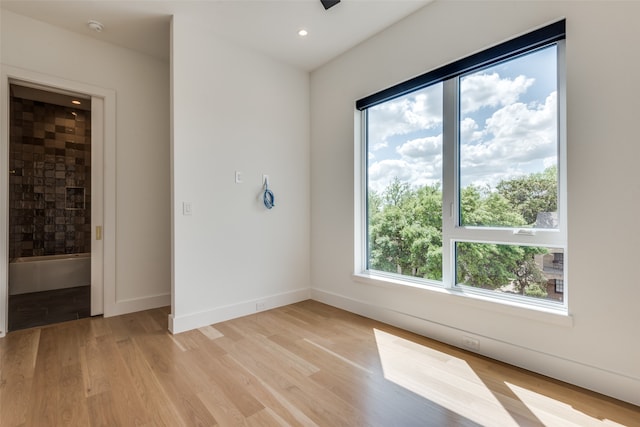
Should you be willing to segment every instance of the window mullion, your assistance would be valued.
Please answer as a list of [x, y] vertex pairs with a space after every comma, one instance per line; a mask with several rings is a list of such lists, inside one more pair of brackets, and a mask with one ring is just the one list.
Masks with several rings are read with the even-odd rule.
[[442, 190], [442, 263], [443, 285], [450, 288], [454, 286], [455, 268], [455, 257], [452, 237], [458, 224], [459, 210], [457, 200], [458, 174], [458, 146], [459, 124], [458, 116], [459, 108], [459, 78], [453, 78], [443, 82], [443, 168], [442, 177], [443, 181]]

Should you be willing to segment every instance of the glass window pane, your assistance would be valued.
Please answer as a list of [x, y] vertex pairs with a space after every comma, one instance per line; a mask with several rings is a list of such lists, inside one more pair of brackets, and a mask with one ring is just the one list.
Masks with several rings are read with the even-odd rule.
[[456, 247], [456, 284], [463, 285], [502, 293], [560, 302], [564, 302], [564, 251], [560, 248], [550, 248], [527, 246], [480, 243], [457, 242]]
[[367, 194], [368, 212], [367, 225], [368, 249], [367, 268], [374, 270], [441, 281], [442, 274], [442, 84], [436, 84], [404, 96], [367, 109]]
[[468, 226], [483, 226], [557, 228], [558, 157], [557, 72], [557, 47], [553, 45], [464, 76], [460, 78], [460, 97], [459, 146], [460, 224]]

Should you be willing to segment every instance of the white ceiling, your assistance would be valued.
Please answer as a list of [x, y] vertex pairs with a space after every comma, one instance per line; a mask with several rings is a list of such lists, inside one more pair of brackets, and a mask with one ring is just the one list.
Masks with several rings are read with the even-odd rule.
[[[195, 12], [210, 17], [212, 30], [223, 38], [258, 51], [307, 71], [314, 69], [428, 4], [431, 0], [344, 0], [328, 10], [324, 10], [319, 0], [234, 0], [162, 1], [79, 0], [69, 1], [43, 0], [0, 0], [1, 8], [91, 37], [146, 53], [165, 60], [169, 59], [169, 23], [171, 15], [182, 12]], [[90, 20], [100, 21], [105, 27], [101, 33], [92, 32], [85, 23]], [[300, 28], [308, 29], [309, 35], [303, 39], [296, 33]]]

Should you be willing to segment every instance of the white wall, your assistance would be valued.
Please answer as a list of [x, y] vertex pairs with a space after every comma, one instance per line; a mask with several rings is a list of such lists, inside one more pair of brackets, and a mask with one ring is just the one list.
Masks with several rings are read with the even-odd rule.
[[[173, 294], [170, 330], [178, 332], [254, 312], [258, 302], [268, 308], [305, 299], [309, 297], [309, 234], [310, 210], [309, 187], [309, 74], [222, 40], [213, 34], [206, 16], [178, 14], [173, 17], [172, 56], [173, 136], [172, 147], [173, 173]], [[262, 174], [269, 174], [277, 205], [268, 211], [260, 199]], [[192, 203], [192, 216], [183, 216], [183, 201]], [[234, 182], [234, 171], [242, 171], [244, 183], [238, 184]]]
[[[640, 30], [635, 21], [640, 14], [639, 2], [454, 2], [435, 2], [311, 74], [312, 263], [312, 297], [375, 318], [381, 319], [460, 346], [463, 334], [479, 338], [481, 353], [638, 404], [640, 404], [640, 342], [638, 338], [640, 290], [636, 276], [639, 231], [636, 227], [640, 196], [640, 168], [636, 167], [640, 152], [637, 135], [640, 59], [636, 53]], [[480, 302], [440, 292], [356, 282], [352, 277], [354, 246], [354, 103], [357, 99], [565, 16], [567, 20], [567, 64], [569, 248], [567, 254], [570, 320]]]
[[[102, 42], [6, 11], [2, 9], [1, 24], [1, 61], [3, 65], [20, 68], [63, 79], [116, 91], [116, 164], [108, 164], [104, 167], [112, 173], [115, 168], [115, 205], [106, 208], [115, 210], [115, 265], [110, 265], [108, 274], [115, 274], [115, 289], [107, 290], [114, 300], [105, 301], [106, 316], [170, 304], [170, 188], [169, 165], [169, 64], [139, 53]], [[110, 232], [105, 229], [105, 237]]]

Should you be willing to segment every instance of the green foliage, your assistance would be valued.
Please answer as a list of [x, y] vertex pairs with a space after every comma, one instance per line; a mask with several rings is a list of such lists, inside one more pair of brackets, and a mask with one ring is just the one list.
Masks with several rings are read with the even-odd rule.
[[383, 202], [388, 205], [399, 207], [401, 206], [414, 195], [410, 188], [408, 183], [404, 182], [400, 182], [397, 176], [386, 189], [383, 195]]
[[526, 224], [533, 225], [539, 212], [553, 212], [557, 211], [557, 167], [553, 166], [540, 173], [532, 174], [519, 178], [503, 181], [498, 184], [496, 188], [499, 194], [503, 196], [513, 208], [523, 216]]
[[546, 286], [547, 280], [534, 260], [534, 255], [547, 253], [546, 249], [533, 247], [524, 247], [525, 251], [523, 257], [519, 260], [518, 265], [514, 272], [516, 276], [514, 283], [515, 291], [523, 295], [534, 297], [547, 297]]
[[463, 225], [478, 226], [522, 226], [526, 224], [525, 220], [519, 212], [513, 209], [513, 207], [503, 195], [473, 186], [469, 186], [461, 190], [461, 222]]
[[370, 267], [377, 270], [440, 280], [442, 275], [441, 236], [441, 205], [442, 197], [439, 188], [427, 186], [415, 191], [410, 189], [408, 185], [395, 179], [381, 196], [375, 195], [369, 198], [369, 211]]
[[547, 294], [545, 289], [546, 279], [539, 267], [534, 260], [534, 256], [538, 254], [544, 254], [548, 251], [544, 248], [523, 246], [463, 242], [457, 244], [457, 282], [470, 286], [493, 290], [499, 289], [523, 295], [545, 297]]
[[533, 283], [524, 288], [523, 294], [530, 297], [540, 298], [544, 298], [548, 295], [545, 288], [546, 288], [544, 284], [534, 283]]
[[496, 289], [501, 287], [510, 282], [514, 278], [513, 271], [517, 266], [517, 261], [519, 257], [518, 251], [518, 247], [501, 245], [469, 243], [457, 243], [456, 250], [458, 267], [456, 273], [458, 283], [464, 284], [470, 286], [488, 289]]
[[[442, 280], [442, 192], [438, 184], [429, 185], [414, 189], [395, 178], [381, 195], [370, 191], [368, 200], [369, 218], [369, 267], [376, 270], [437, 280]], [[461, 220], [464, 225], [521, 227], [534, 225], [538, 212], [554, 212], [557, 208], [557, 169], [553, 167], [540, 173], [500, 182], [494, 191], [488, 188], [469, 186], [461, 190]], [[535, 255], [546, 253], [547, 249], [534, 247], [477, 243], [458, 243], [456, 249], [457, 265], [456, 282], [470, 286], [515, 293], [540, 298], [546, 297], [546, 279], [539, 266], [534, 259]]]

